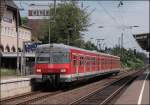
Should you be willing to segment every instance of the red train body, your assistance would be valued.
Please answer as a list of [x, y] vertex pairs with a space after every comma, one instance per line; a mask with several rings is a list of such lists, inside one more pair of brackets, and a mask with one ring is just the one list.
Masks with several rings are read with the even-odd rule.
[[43, 81], [48, 79], [53, 82], [57, 83], [64, 82], [69, 82], [76, 81], [81, 79], [85, 79], [97, 76], [108, 73], [118, 73], [120, 69], [120, 58], [116, 56], [111, 55], [97, 52], [91, 51], [86, 50], [78, 48], [65, 45], [61, 44], [54, 44], [48, 45], [50, 44], [44, 44], [46, 45], [42, 45], [38, 46], [36, 53], [36, 59], [35, 70], [36, 74], [42, 74]]

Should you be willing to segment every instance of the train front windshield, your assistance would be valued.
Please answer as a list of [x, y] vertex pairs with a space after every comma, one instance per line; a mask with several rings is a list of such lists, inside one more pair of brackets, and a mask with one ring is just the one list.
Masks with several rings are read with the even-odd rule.
[[69, 54], [69, 52], [57, 51], [49, 51], [43, 50], [45, 51], [37, 51], [36, 54], [36, 63], [43, 63], [56, 64], [69, 63], [70, 59]]

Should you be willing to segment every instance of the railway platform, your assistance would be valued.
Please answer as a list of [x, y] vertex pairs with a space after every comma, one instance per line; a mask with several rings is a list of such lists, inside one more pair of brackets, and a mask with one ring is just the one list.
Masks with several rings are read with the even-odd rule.
[[149, 67], [145, 72], [134, 81], [125, 91], [115, 103], [115, 104], [119, 105], [124, 104], [130, 105], [128, 104], [133, 105], [138, 105], [136, 104], [141, 105], [139, 104], [144, 105], [149, 105], [150, 103], [149, 98], [150, 100], [150, 94], [149, 96], [150, 92], [150, 74]]
[[34, 78], [34, 77], [38, 78], [42, 78], [42, 76], [40, 75], [29, 75], [25, 76], [2, 76], [0, 77], [1, 83], [3, 81], [10, 80], [8, 81], [13, 81], [13, 79], [28, 78]]
[[40, 78], [41, 78], [40, 76], [38, 77], [35, 75], [30, 75], [28, 76], [13, 76], [1, 77], [0, 80], [0, 85], [1, 91], [0, 98], [4, 98], [17, 95], [22, 94], [27, 92], [31, 92], [32, 90], [32, 85], [34, 84], [31, 84], [31, 78], [35, 77]]

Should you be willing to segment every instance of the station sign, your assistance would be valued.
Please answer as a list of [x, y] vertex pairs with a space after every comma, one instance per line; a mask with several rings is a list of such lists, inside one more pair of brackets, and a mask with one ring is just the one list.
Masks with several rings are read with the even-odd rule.
[[37, 47], [40, 43], [27, 42], [25, 42], [24, 45], [25, 52], [35, 52], [35, 51]]

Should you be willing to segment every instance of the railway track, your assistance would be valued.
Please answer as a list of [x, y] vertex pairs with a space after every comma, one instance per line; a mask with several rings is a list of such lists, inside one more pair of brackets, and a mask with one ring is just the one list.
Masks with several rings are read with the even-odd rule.
[[[130, 77], [130, 81], [129, 82], [133, 80], [136, 76], [127, 76], [127, 74], [125, 75], [126, 79], [122, 78], [122, 79], [120, 78], [124, 75], [123, 73], [117, 77], [114, 77], [116, 76], [109, 78], [111, 79], [107, 78], [106, 80], [104, 79], [105, 82], [102, 84], [109, 84], [107, 85], [106, 85], [102, 88], [99, 90], [97, 90], [93, 92], [88, 94], [88, 96], [86, 93], [86, 96], [80, 98], [80, 99], [73, 101], [75, 100], [71, 101], [70, 99], [72, 105], [73, 104], [88, 104], [86, 103], [91, 104], [89, 103], [93, 104], [97, 104], [101, 103], [105, 104], [106, 103], [110, 100], [111, 100], [111, 98], [121, 90], [121, 88], [125, 87], [122, 85], [124, 84], [128, 84], [127, 79], [128, 81]], [[33, 92], [26, 94], [11, 98], [2, 100], [0, 100], [1, 105], [16, 105], [33, 104], [37, 102], [37, 103], [39, 102], [41, 104], [45, 104], [41, 101], [47, 99], [48, 99], [48, 104], [52, 98], [52, 97], [56, 95], [57, 97], [56, 93], [57, 94], [65, 92], [69, 93], [69, 91], [67, 92], [68, 91], [57, 90], [59, 91], [46, 92], [36, 91], [38, 92]], [[132, 72], [128, 74], [132, 75], [134, 73]], [[110, 84], [110, 80], [113, 81], [113, 80], [116, 82], [111, 82]], [[97, 103], [93, 103], [93, 99], [95, 102]], [[102, 101], [100, 102], [96, 101], [98, 100]], [[75, 91], [71, 89], [70, 89], [68, 90]], [[99, 98], [104, 98], [102, 99], [97, 99]], [[54, 98], [57, 99], [59, 100], [59, 98]], [[105, 95], [105, 96], [102, 95], [106, 94]], [[117, 82], [120, 81], [122, 82]], [[111, 93], [111, 97], [110, 95]], [[62, 96], [61, 98], [63, 98]], [[105, 98], [105, 102], [104, 100]], [[62, 102], [61, 104], [63, 104]], [[82, 94], [82, 91], [81, 92]], [[70, 102], [69, 103], [70, 105]]]
[[39, 91], [37, 92], [33, 92], [18, 96], [7, 99], [4, 99], [0, 101], [1, 105], [21, 105], [31, 103], [33, 103], [38, 100], [43, 99], [46, 97], [49, 97], [57, 94], [61, 92], [61, 91], [47, 92], [43, 92]]
[[[33, 103], [30, 104], [39, 104], [37, 105], [43, 104], [47, 104], [45, 105], [52, 104], [59, 104], [57, 105], [62, 104], [68, 105], [71, 104], [79, 104], [77, 103], [73, 103], [75, 102], [83, 96], [87, 96], [89, 93], [93, 92], [98, 89], [101, 88], [102, 89], [106, 86], [107, 86], [114, 82], [115, 81], [117, 81], [122, 78], [134, 73], [136, 71], [132, 71], [128, 73], [121, 73], [121, 75], [109, 77], [102, 80], [101, 81], [92, 83], [84, 86], [78, 87], [72, 90], [72, 89], [61, 94], [56, 95], [51, 97], [48, 97], [43, 100], [38, 100], [37, 102]], [[98, 86], [99, 88], [96, 88]]]
[[[50, 92], [40, 92], [42, 91], [32, 92], [20, 95], [13, 97], [8, 98], [0, 100], [1, 105], [20, 105], [33, 103], [37, 101], [41, 101], [40, 100], [42, 101], [44, 99], [52, 96], [62, 92], [63, 91], [58, 90], [60, 91]], [[73, 88], [68, 88], [67, 91], [70, 90], [75, 89]]]
[[133, 74], [120, 79], [101, 89], [99, 89], [87, 95], [80, 98], [81, 99], [76, 100], [69, 104], [72, 105], [87, 105], [85, 104], [92, 105], [103, 105], [107, 104], [113, 99], [114, 99], [117, 94], [130, 83], [142, 72], [144, 71], [140, 71], [138, 72], [137, 72]]

